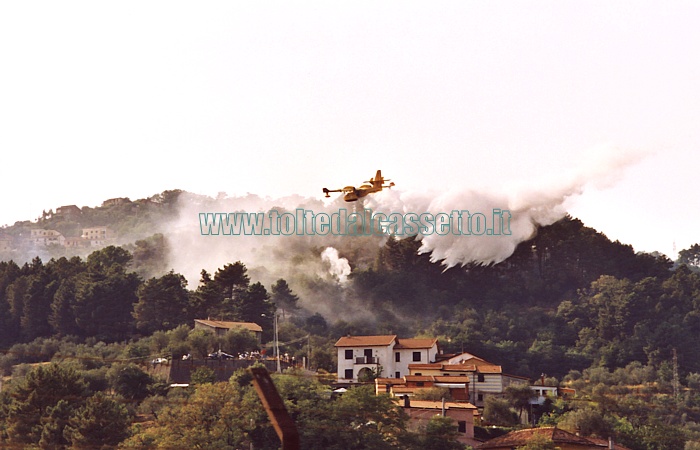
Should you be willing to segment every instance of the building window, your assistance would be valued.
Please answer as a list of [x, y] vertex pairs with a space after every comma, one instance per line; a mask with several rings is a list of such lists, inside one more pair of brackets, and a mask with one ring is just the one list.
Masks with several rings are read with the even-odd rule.
[[422, 381], [417, 381], [416, 384], [417, 387], [422, 387], [424, 386], [424, 382]]
[[396, 373], [395, 371], [395, 378], [401, 378], [400, 373], [398, 370]]
[[395, 354], [395, 362], [400, 362], [400, 354], [401, 353], [397, 352]]
[[481, 402], [482, 400], [483, 402], [483, 394], [477, 394], [477, 401]]
[[346, 360], [350, 360], [353, 359], [353, 350], [345, 350], [345, 358]]
[[344, 378], [347, 379], [352, 379], [353, 377], [353, 370], [351, 369], [345, 369], [345, 374]]
[[477, 381], [480, 382], [485, 382], [485, 378], [484, 374], [479, 373], [477, 376]]
[[414, 362], [418, 362], [421, 361], [421, 352], [413, 352], [413, 360]]
[[462, 433], [466, 433], [466, 421], [458, 421], [458, 432]]
[[418, 376], [422, 376], [422, 373], [416, 373], [413, 375]]

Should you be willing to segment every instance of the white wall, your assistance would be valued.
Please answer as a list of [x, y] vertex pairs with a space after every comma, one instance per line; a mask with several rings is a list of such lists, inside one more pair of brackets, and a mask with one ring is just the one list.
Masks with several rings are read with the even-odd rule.
[[[394, 366], [393, 357], [393, 349], [394, 343], [389, 346], [344, 347], [338, 347], [338, 369], [337, 374], [339, 382], [351, 380], [345, 378], [345, 369], [353, 369], [353, 376], [352, 381], [357, 383], [357, 375], [360, 370], [365, 367], [373, 369], [378, 366], [375, 364], [355, 364], [356, 359], [365, 356], [364, 349], [371, 349], [373, 358], [378, 358], [378, 364], [383, 368], [381, 377], [393, 377], [393, 370]], [[350, 349], [353, 353], [353, 359], [345, 359], [345, 351]]]

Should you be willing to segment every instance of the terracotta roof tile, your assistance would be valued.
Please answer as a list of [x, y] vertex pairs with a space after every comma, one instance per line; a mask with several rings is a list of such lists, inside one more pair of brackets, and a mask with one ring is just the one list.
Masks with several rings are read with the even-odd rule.
[[195, 321], [214, 328], [218, 328], [231, 329], [239, 327], [255, 332], [262, 332], [262, 327], [256, 323], [246, 322], [237, 322], [221, 321], [213, 320], [195, 319]]
[[431, 348], [437, 343], [437, 339], [432, 338], [418, 338], [406, 339], [400, 338], [395, 346], [396, 349], [422, 349]]
[[[442, 409], [442, 401], [411, 400], [410, 405], [411, 408], [432, 409]], [[471, 403], [465, 402], [461, 403], [455, 402], [445, 402], [445, 409], [470, 409], [475, 410], [478, 408]]]
[[433, 377], [431, 376], [410, 375], [408, 375], [404, 377], [407, 382], [432, 381], [433, 381]]
[[494, 374], [494, 373], [498, 374], [503, 372], [501, 366], [491, 365], [488, 366], [486, 365], [482, 366], [477, 366], [477, 371], [480, 373], [489, 373]]
[[492, 364], [481, 358], [477, 356], [470, 353], [464, 352], [465, 353], [455, 354], [448, 358], [448, 363], [453, 364], [462, 364], [466, 363], [473, 364], [477, 364], [481, 363]]
[[379, 335], [377, 336], [345, 336], [340, 338], [335, 345], [337, 347], [353, 347], [376, 346], [387, 346], [396, 340], [397, 336], [395, 335]]
[[476, 371], [476, 366], [472, 364], [444, 364], [441, 369], [447, 372], [454, 371]]
[[543, 435], [549, 438], [556, 444], [573, 444], [583, 446], [580, 448], [589, 448], [593, 449], [598, 446], [589, 440], [555, 427], [545, 427], [541, 428], [535, 428], [513, 431], [502, 436], [490, 440], [478, 445], [476, 449], [514, 448], [526, 444], [529, 439], [535, 435]]
[[409, 369], [427, 369], [442, 370], [443, 365], [438, 363], [439, 364], [428, 364], [424, 363], [422, 364], [409, 364]]

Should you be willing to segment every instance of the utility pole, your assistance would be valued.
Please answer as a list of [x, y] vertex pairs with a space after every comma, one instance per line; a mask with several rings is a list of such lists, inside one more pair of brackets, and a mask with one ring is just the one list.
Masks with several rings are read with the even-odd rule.
[[311, 370], [311, 363], [310, 365], [311, 353], [310, 335], [311, 334], [307, 335], [307, 365], [306, 369], [309, 370]]
[[278, 318], [276, 310], [274, 313], [274, 345], [276, 356], [276, 369], [277, 373], [281, 373], [280, 353], [279, 349], [278, 328]]
[[[272, 347], [273, 353], [273, 357], [276, 361], [276, 372], [281, 374], [281, 370], [280, 355], [278, 341], [278, 320], [277, 311], [275, 310], [273, 314], [273, 349]], [[264, 312], [260, 317], [268, 317]]]

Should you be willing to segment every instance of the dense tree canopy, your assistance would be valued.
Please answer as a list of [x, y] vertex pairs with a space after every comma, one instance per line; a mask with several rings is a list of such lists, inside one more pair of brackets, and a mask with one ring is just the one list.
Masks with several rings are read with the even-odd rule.
[[63, 442], [61, 427], [67, 425], [67, 419], [82, 405], [89, 394], [87, 385], [76, 371], [54, 364], [47, 366], [40, 366], [29, 372], [22, 382], [10, 393], [10, 400], [6, 408], [5, 418], [7, 435], [10, 442], [25, 444], [38, 443], [40, 439]]
[[189, 298], [186, 286], [187, 282], [184, 276], [170, 272], [158, 278], [152, 278], [141, 285], [137, 290], [138, 301], [134, 306], [133, 316], [136, 320], [136, 328], [146, 334], [151, 334], [156, 331], [172, 329], [182, 323], [184, 318], [189, 317]]

